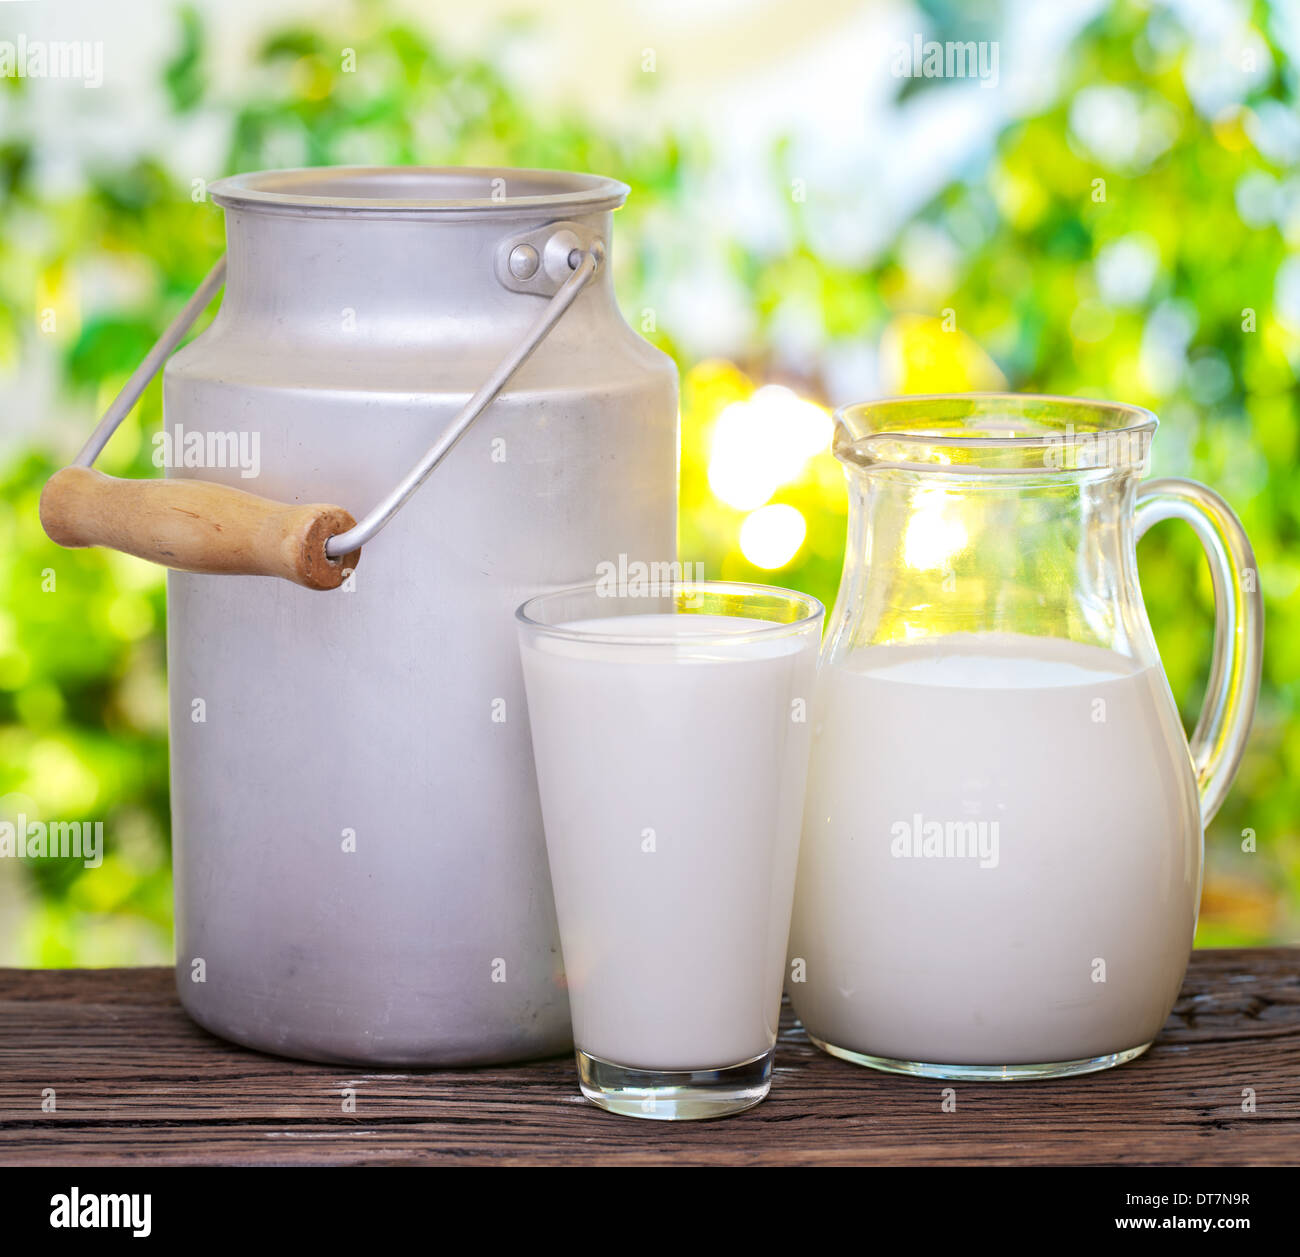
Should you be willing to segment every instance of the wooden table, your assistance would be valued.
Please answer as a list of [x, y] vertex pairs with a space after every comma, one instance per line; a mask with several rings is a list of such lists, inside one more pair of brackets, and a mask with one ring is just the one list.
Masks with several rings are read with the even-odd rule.
[[[786, 1011], [769, 1100], [745, 1114], [716, 1122], [668, 1124], [605, 1115], [579, 1097], [569, 1058], [506, 1068], [429, 1072], [371, 1072], [293, 1062], [230, 1046], [194, 1026], [178, 1007], [170, 970], [0, 971], [0, 1165], [538, 1163], [625, 1164], [1156, 1164], [1247, 1165], [1300, 1163], [1300, 950], [1197, 951], [1176, 1008], [1155, 1046], [1145, 1057], [1111, 1072], [1061, 1082], [955, 1084], [885, 1075], [834, 1060], [814, 1049]], [[943, 1112], [941, 1089], [955, 1085], [956, 1111]], [[56, 1112], [41, 1112], [42, 1092], [54, 1088]], [[356, 1092], [356, 1113], [342, 1112], [344, 1088]]]

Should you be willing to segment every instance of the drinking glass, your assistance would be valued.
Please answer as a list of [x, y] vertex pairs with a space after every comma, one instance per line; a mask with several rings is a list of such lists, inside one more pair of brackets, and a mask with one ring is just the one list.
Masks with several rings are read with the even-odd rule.
[[653, 1119], [700, 1119], [735, 1113], [762, 1101], [770, 1088], [810, 741], [809, 711], [824, 608], [812, 597], [766, 586], [718, 582], [677, 582], [657, 588], [622, 590], [594, 585], [542, 595], [525, 603], [517, 614], [533, 747], [570, 1001], [582, 1094], [606, 1110]]

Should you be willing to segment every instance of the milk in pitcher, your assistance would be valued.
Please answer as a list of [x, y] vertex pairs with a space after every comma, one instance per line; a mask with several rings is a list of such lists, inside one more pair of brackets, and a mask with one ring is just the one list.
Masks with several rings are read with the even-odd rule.
[[793, 1004], [812, 1037], [837, 1054], [887, 1061], [976, 1065], [1065, 1061], [1124, 1053], [1150, 1044], [1171, 1009], [1186, 965], [1198, 904], [1201, 831], [1187, 748], [1160, 668], [1142, 667], [1111, 651], [1074, 642], [993, 634], [957, 634], [935, 643], [869, 646], [824, 669], [820, 684], [791, 947]]

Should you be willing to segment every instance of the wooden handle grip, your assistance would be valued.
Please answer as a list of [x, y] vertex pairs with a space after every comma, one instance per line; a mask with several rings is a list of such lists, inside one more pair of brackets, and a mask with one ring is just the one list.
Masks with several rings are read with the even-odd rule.
[[192, 572], [275, 576], [312, 589], [336, 589], [359, 559], [360, 550], [334, 561], [325, 554], [327, 538], [352, 528], [356, 522], [346, 510], [332, 505], [288, 505], [221, 485], [197, 480], [127, 480], [114, 478], [85, 467], [71, 466], [58, 471], [46, 484], [40, 500], [40, 518], [49, 538], [65, 547], [106, 546], [168, 567]]

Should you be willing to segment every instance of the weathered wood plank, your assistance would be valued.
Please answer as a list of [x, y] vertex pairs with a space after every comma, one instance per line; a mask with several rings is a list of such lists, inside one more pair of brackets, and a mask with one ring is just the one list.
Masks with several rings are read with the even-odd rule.
[[[1175, 1012], [1149, 1055], [1109, 1073], [1051, 1083], [956, 1085], [957, 1111], [942, 1112], [940, 1082], [886, 1076], [831, 1059], [812, 1047], [786, 1010], [772, 1095], [754, 1111], [713, 1123], [669, 1124], [636, 1121], [599, 1112], [578, 1096], [569, 1059], [478, 1071], [368, 1072], [282, 1060], [227, 1045], [194, 1026], [179, 1009], [168, 970], [0, 971], [0, 1164], [320, 1164], [451, 1163], [748, 1164], [1300, 1164], [1300, 950], [1197, 951]], [[341, 1112], [344, 1087], [357, 1091], [356, 1114]], [[57, 1112], [41, 1113], [42, 1090], [55, 1088]], [[1256, 1111], [1242, 1109], [1247, 1088]]]

